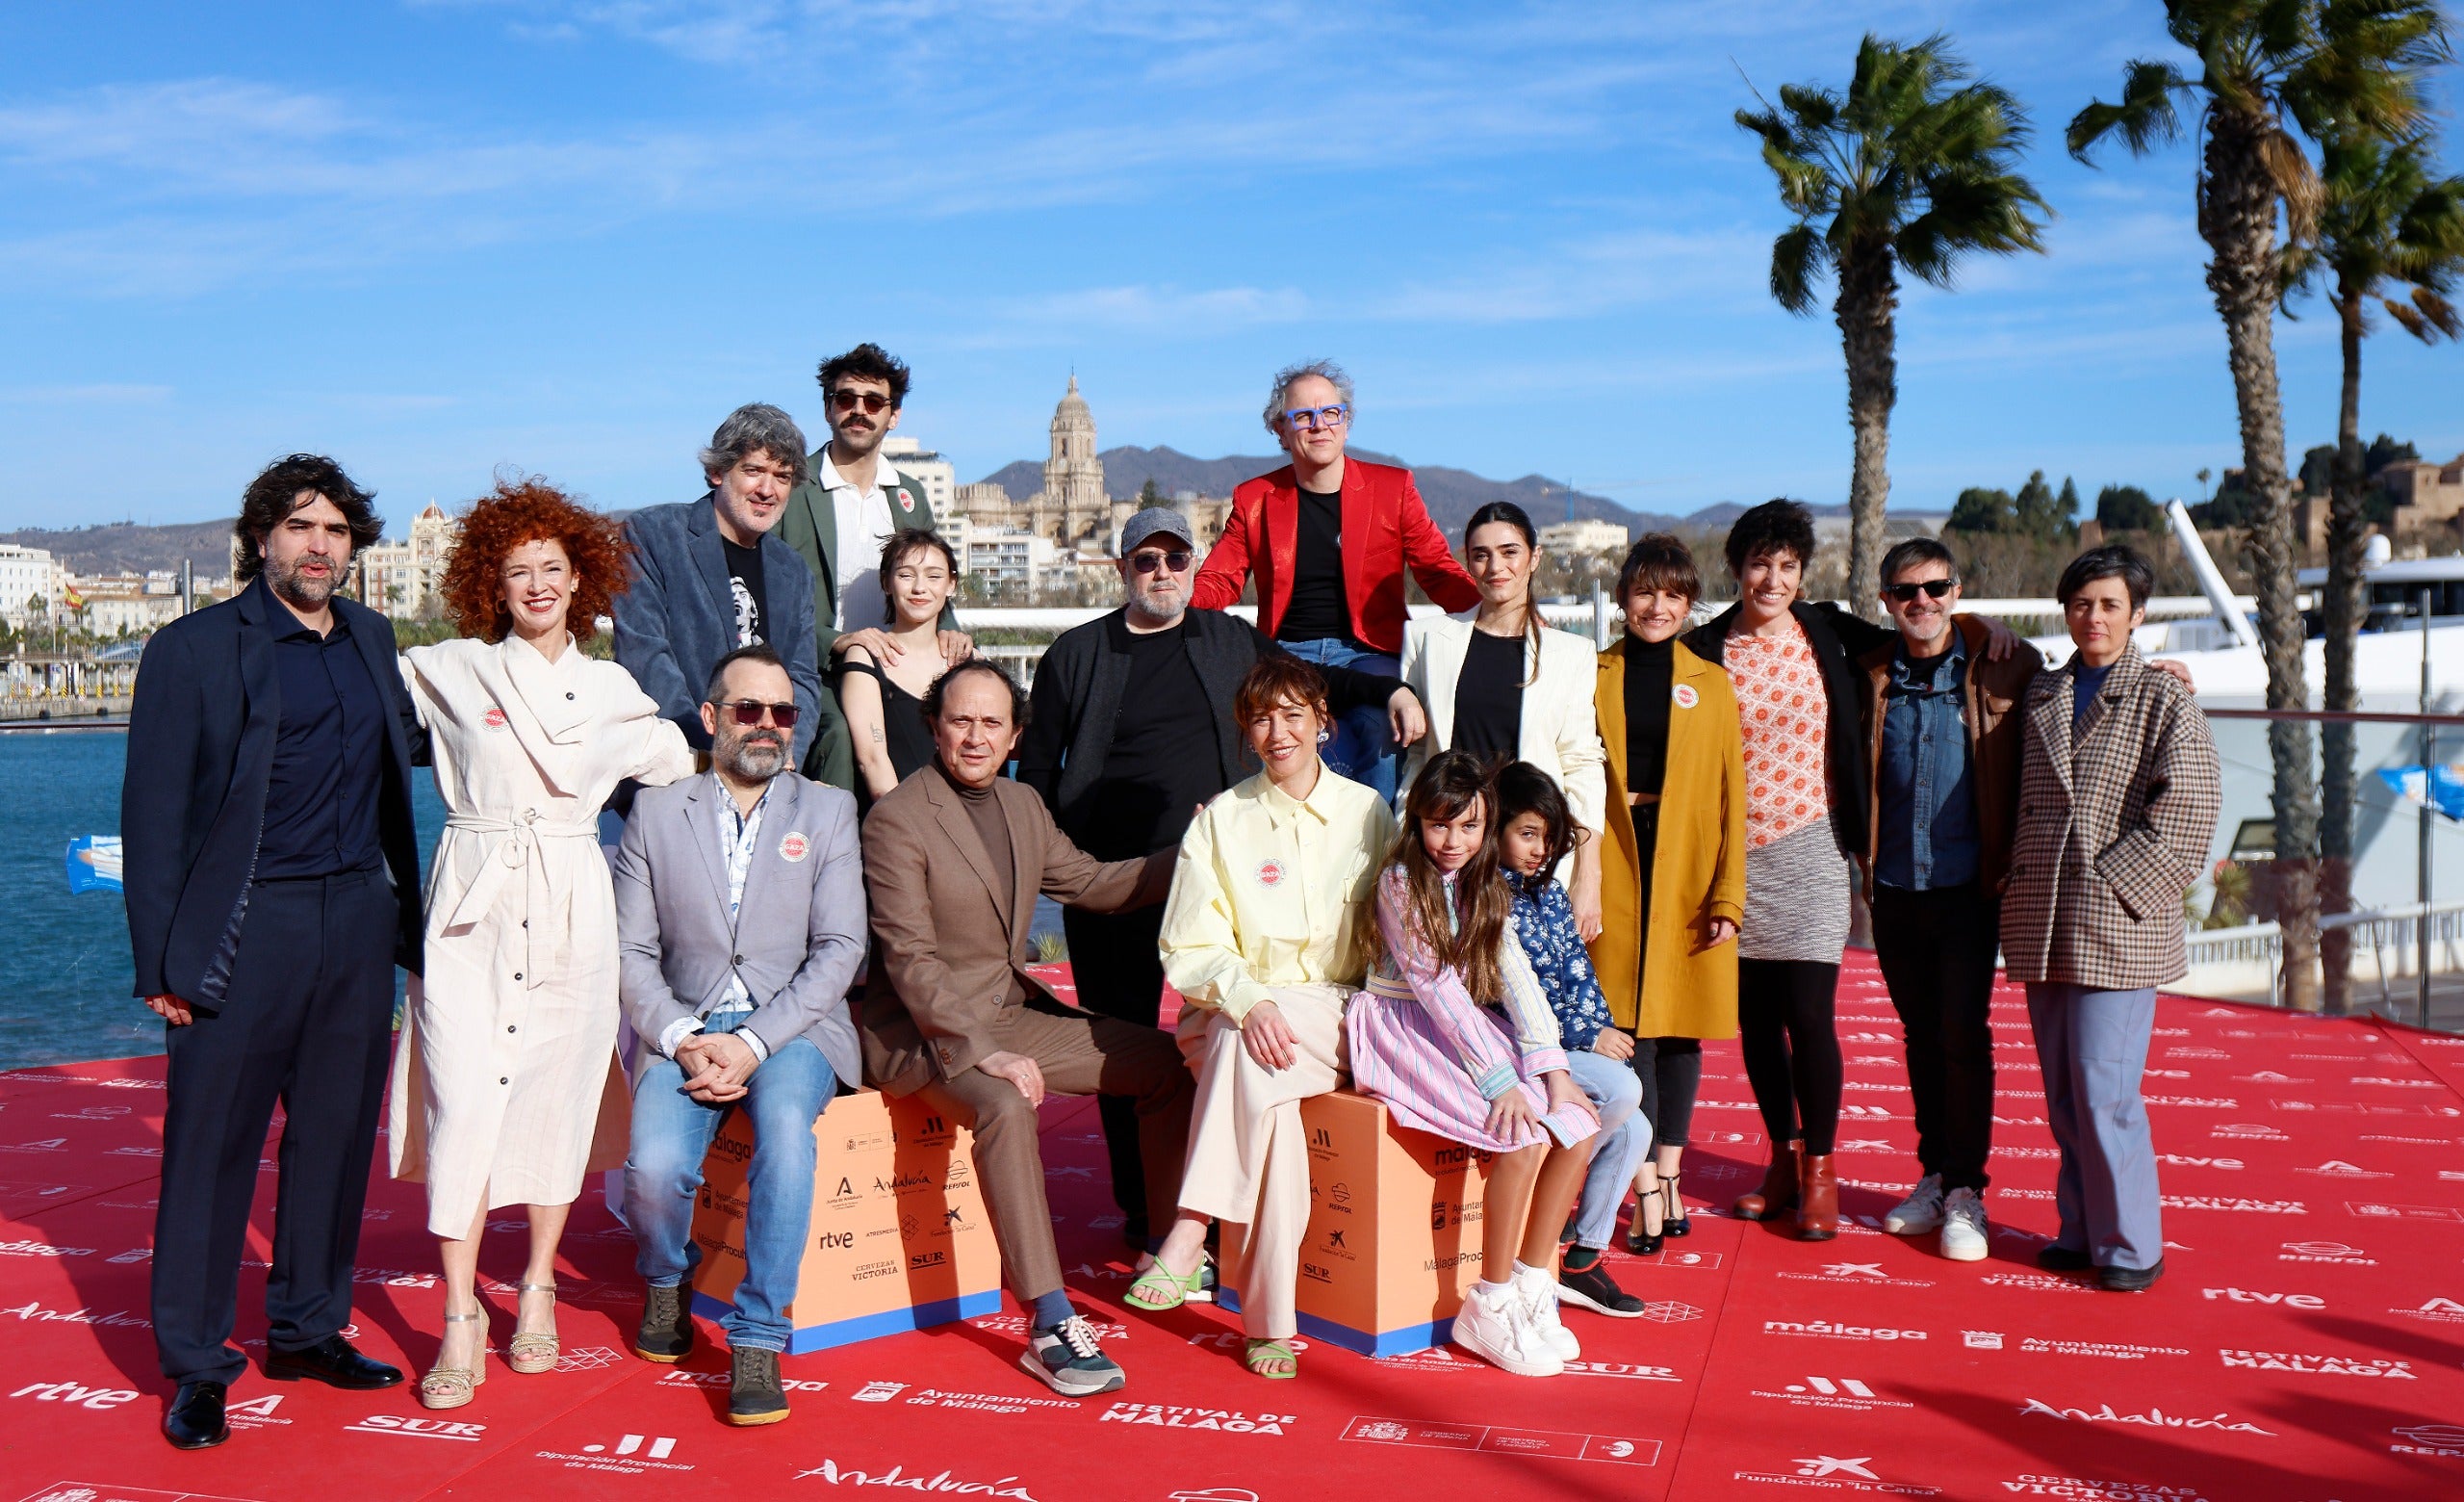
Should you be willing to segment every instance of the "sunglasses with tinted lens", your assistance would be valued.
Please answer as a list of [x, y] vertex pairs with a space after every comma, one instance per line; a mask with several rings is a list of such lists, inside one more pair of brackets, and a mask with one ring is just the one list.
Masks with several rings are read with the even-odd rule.
[[831, 393], [831, 404], [836, 410], [842, 412], [853, 411], [860, 403], [868, 415], [877, 415], [890, 404], [889, 398], [882, 394], [840, 389]]
[[1132, 556], [1131, 562], [1134, 570], [1141, 575], [1152, 574], [1161, 566], [1176, 574], [1190, 569], [1194, 555], [1186, 550], [1161, 553], [1139, 553]]
[[792, 703], [767, 703], [751, 699], [725, 703], [721, 707], [731, 712], [736, 725], [750, 727], [762, 723], [766, 712], [773, 724], [782, 729], [793, 728], [799, 716], [799, 707]]
[[1958, 581], [1950, 579], [1938, 579], [1919, 583], [1901, 583], [1886, 586], [1886, 593], [1897, 603], [1905, 604], [1912, 602], [1920, 590], [1930, 599], [1940, 601], [1957, 585]]

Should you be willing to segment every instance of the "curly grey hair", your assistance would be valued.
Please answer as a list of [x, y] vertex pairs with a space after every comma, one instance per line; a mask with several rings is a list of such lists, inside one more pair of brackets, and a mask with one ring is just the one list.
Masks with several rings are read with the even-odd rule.
[[751, 453], [765, 452], [775, 460], [790, 464], [800, 483], [807, 476], [807, 442], [798, 426], [786, 412], [774, 405], [756, 402], [738, 407], [722, 422], [708, 446], [698, 454], [706, 477], [721, 477]]
[[1336, 387], [1344, 403], [1348, 407], [1354, 402], [1354, 389], [1351, 380], [1339, 364], [1329, 359], [1318, 359], [1287, 366], [1275, 376], [1270, 395], [1263, 413], [1264, 424], [1270, 433], [1281, 435], [1278, 420], [1287, 407], [1289, 388], [1300, 378], [1313, 376], [1325, 380]]

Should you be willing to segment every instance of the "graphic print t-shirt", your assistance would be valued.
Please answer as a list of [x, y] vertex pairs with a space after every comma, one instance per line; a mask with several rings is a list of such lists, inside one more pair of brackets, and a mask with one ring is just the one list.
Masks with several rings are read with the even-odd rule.
[[767, 641], [767, 619], [765, 575], [758, 547], [747, 548], [722, 538], [734, 610], [734, 644], [740, 647]]

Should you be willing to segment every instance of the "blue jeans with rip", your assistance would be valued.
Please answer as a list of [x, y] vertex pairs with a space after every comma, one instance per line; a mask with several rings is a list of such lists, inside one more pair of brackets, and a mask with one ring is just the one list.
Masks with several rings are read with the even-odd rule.
[[1644, 1153], [1652, 1149], [1652, 1125], [1640, 1109], [1642, 1083], [1630, 1063], [1582, 1049], [1567, 1049], [1570, 1075], [1599, 1112], [1602, 1127], [1578, 1203], [1573, 1223], [1575, 1243], [1594, 1251], [1605, 1250], [1614, 1231], [1619, 1210]]
[[[817, 1046], [801, 1036], [775, 1050], [750, 1076], [745, 1097], [722, 1105], [704, 1104], [682, 1093], [683, 1069], [672, 1060], [654, 1057], [635, 1083], [626, 1180], [627, 1217], [637, 1240], [637, 1270], [649, 1285], [662, 1287], [688, 1284], [701, 1256], [690, 1232], [707, 1148], [732, 1110], [745, 1109], [754, 1123], [755, 1148], [747, 1187], [746, 1270], [723, 1325], [731, 1347], [784, 1352], [792, 1330], [784, 1312], [794, 1297], [809, 1221], [816, 1154], [811, 1128], [835, 1091], [835, 1074]], [[733, 1032], [753, 1015], [741, 1010], [710, 1014], [705, 1021], [706, 1032]]]
[[[1338, 773], [1373, 789], [1390, 806], [1395, 802], [1401, 751], [1394, 742], [1388, 712], [1384, 705], [1359, 705], [1339, 714], [1332, 738], [1323, 748], [1322, 762]], [[1303, 641], [1283, 641], [1278, 644], [1294, 656], [1317, 665], [1335, 665], [1393, 677], [1400, 674], [1398, 658], [1360, 647], [1344, 638], [1322, 638]]]

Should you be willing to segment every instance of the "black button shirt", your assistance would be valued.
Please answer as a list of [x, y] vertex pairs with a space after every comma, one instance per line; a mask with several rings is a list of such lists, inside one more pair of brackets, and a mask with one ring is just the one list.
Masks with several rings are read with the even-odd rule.
[[375, 868], [381, 861], [378, 813], [383, 775], [386, 703], [339, 611], [330, 635], [321, 636], [270, 597], [269, 619], [275, 627], [291, 624], [274, 641], [282, 705], [255, 874], [258, 880], [321, 876]]

